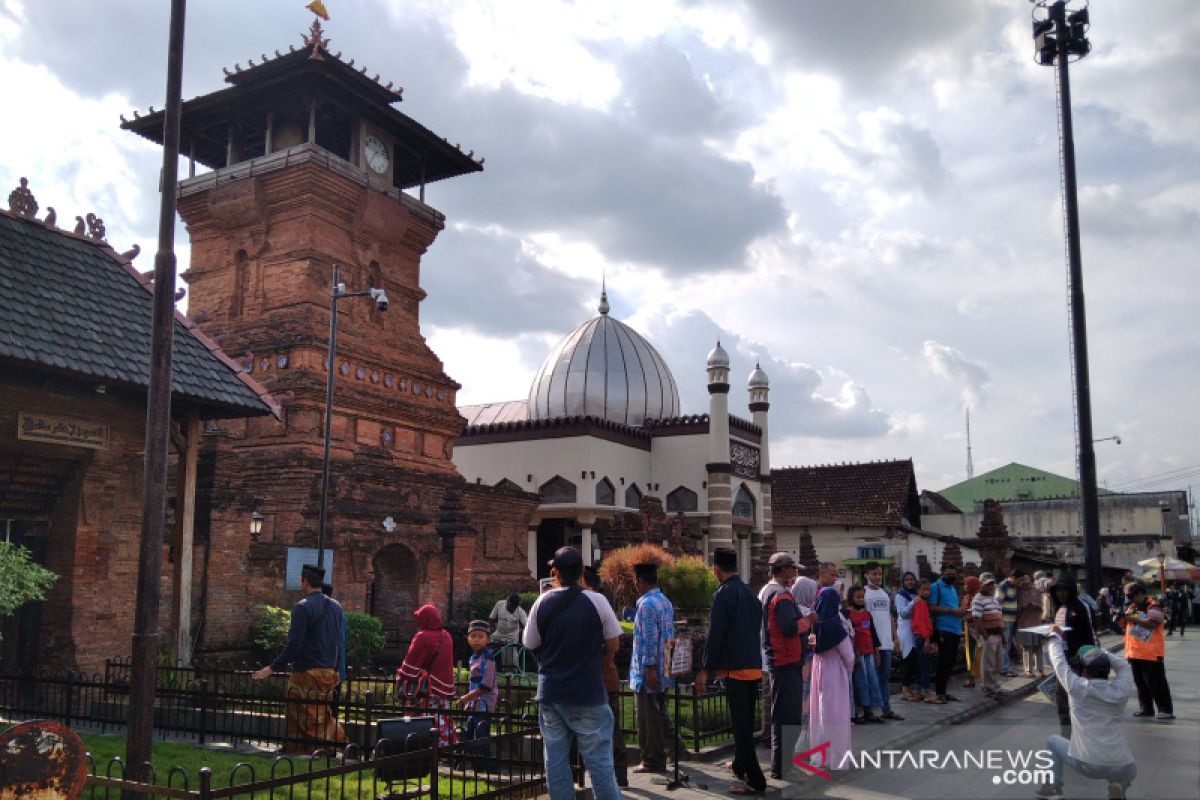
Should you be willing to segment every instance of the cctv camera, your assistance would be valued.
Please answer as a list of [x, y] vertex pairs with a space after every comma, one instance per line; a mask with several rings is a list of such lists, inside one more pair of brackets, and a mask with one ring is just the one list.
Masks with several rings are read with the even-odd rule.
[[388, 310], [388, 299], [386, 293], [383, 289], [379, 289], [371, 288], [370, 293], [372, 298], [375, 302], [377, 309], [382, 312]]

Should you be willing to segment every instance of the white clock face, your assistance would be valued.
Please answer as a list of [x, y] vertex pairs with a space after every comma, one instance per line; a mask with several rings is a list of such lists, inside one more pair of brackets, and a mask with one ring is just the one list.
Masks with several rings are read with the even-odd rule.
[[368, 135], [365, 140], [364, 145], [364, 152], [366, 163], [370, 169], [379, 174], [385, 173], [389, 165], [389, 160], [386, 147], [382, 141], [373, 135]]

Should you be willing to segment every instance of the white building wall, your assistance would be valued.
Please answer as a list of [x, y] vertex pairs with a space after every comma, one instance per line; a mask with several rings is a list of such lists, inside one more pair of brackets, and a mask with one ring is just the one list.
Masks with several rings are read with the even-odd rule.
[[[576, 485], [578, 504], [592, 504], [595, 499], [595, 487], [605, 476], [614, 484], [617, 506], [623, 505], [625, 490], [634, 482], [646, 496], [650, 479], [650, 452], [594, 437], [575, 436], [472, 445], [456, 444], [452, 460], [467, 481], [494, 485], [506, 477], [527, 491], [536, 493], [543, 484], [558, 474]], [[580, 478], [585, 469], [588, 473], [588, 478]]]
[[707, 472], [705, 468], [708, 455], [708, 438], [706, 434], [661, 436], [652, 439], [650, 470], [650, 480], [661, 487], [659, 494], [663, 500], [665, 509], [666, 495], [679, 486], [685, 486], [698, 495], [698, 511], [707, 513], [707, 492], [705, 486]]
[[[884, 537], [884, 529], [873, 527], [812, 526], [808, 529], [812, 536], [815, 551], [822, 561], [831, 561], [840, 564], [845, 560], [859, 558], [858, 550], [859, 546], [878, 546], [883, 548], [883, 557], [892, 559], [897, 567], [902, 571], [918, 572], [917, 556], [925, 555], [931, 567], [935, 572], [940, 569], [945, 543], [937, 539], [916, 534], [898, 535], [890, 539]], [[798, 527], [783, 527], [777, 525], [775, 529], [778, 548], [799, 557], [800, 539], [802, 529]], [[959, 545], [963, 563], [973, 562], [977, 564], [981, 562], [980, 554], [974, 549]]]

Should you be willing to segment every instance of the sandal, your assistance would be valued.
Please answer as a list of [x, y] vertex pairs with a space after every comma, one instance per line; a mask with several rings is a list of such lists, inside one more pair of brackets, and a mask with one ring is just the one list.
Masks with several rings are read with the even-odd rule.
[[976, 686], [974, 679], [969, 679], [963, 683], [963, 688], [972, 688]]
[[727, 793], [735, 795], [764, 795], [765, 789], [756, 789], [744, 783], [731, 786], [727, 789]]
[[926, 698], [923, 702], [927, 704], [946, 704], [946, 700], [935, 697], [931, 698]]

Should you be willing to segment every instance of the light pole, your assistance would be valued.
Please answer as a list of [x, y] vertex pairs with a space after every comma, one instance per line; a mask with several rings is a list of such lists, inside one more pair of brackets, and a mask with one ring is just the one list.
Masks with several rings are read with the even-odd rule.
[[330, 327], [327, 358], [327, 372], [321, 488], [317, 550], [317, 566], [323, 568], [326, 533], [330, 459], [331, 425], [335, 387], [338, 304], [339, 299], [351, 297], [370, 296], [379, 311], [386, 311], [388, 306], [388, 297], [382, 288], [369, 288], [361, 291], [347, 292], [344, 284], [340, 282], [340, 266], [335, 263], [333, 268]]
[[1093, 597], [1097, 595], [1101, 585], [1101, 546], [1098, 515], [1097, 482], [1092, 426], [1085, 309], [1083, 288], [1073, 130], [1068, 64], [1087, 55], [1092, 47], [1086, 36], [1090, 23], [1086, 0], [1074, 10], [1069, 10], [1067, 0], [1034, 0], [1033, 35], [1035, 42], [1035, 61], [1044, 66], [1055, 66], [1058, 86], [1062, 186], [1069, 272], [1070, 316], [1076, 406], [1082, 526], [1088, 587]]

